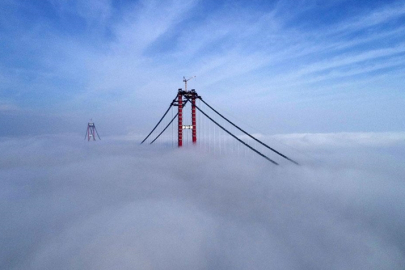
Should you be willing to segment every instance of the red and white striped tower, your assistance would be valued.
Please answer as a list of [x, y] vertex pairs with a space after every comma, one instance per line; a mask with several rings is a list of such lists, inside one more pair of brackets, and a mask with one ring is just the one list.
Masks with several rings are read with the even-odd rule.
[[197, 130], [196, 113], [196, 109], [195, 105], [196, 95], [195, 91], [192, 90], [191, 93], [192, 91], [191, 103], [192, 101], [192, 140], [193, 144], [196, 144], [197, 140]]
[[[184, 84], [185, 82], [185, 89], [178, 89], [177, 101], [178, 111], [178, 147], [182, 147], [183, 143], [183, 129], [192, 129], [192, 140], [193, 144], [196, 144], [197, 140], [197, 133], [196, 108], [195, 100], [199, 97], [194, 89], [190, 91], [187, 90], [187, 82], [192, 79], [196, 77], [194, 76], [188, 79], [187, 80], [184, 76], [183, 79]], [[192, 119], [192, 125], [183, 125], [183, 111], [182, 113], [183, 105], [183, 96], [185, 97], [186, 101], [186, 102], [190, 101], [192, 105], [191, 113]]]
[[182, 105], [182, 95], [183, 97], [182, 89], [179, 89], [177, 100], [178, 102], [178, 147], [182, 147], [183, 123], [182, 124], [183, 120]]

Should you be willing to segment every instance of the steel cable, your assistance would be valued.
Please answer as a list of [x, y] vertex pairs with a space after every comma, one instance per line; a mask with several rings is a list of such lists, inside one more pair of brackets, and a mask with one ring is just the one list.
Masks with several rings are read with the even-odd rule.
[[279, 164], [265, 155], [253, 148], [252, 147], [241, 140], [229, 131], [223, 127], [214, 120], [204, 112], [196, 105], [194, 105], [197, 109], [209, 119], [215, 124], [231, 136], [247, 147], [253, 151], [257, 154], [261, 156], [266, 159], [272, 163], [276, 165], [280, 165]]
[[[171, 103], [168, 109], [167, 110], [155, 126], [152, 130], [141, 143], [142, 145], [154, 131], [158, 126], [164, 118], [169, 111], [170, 109], [173, 105], [176, 99], [175, 97]], [[176, 96], [177, 98], [177, 95]]]
[[224, 119], [229, 123], [249, 137], [258, 142], [267, 148], [279, 155], [293, 163], [297, 165], [299, 165], [299, 163], [293, 160], [271, 147], [259, 140], [254, 137], [245, 131], [225, 117], [208, 104], [200, 97], [199, 98], [200, 100], [211, 109], [220, 116]]
[[[161, 134], [165, 133], [164, 132], [171, 124], [178, 115], [178, 113], [176, 113], [176, 114], [166, 126], [157, 136], [150, 144], [151, 144], [159, 138]], [[186, 105], [188, 101], [188, 100], [184, 103], [183, 107], [183, 109]]]

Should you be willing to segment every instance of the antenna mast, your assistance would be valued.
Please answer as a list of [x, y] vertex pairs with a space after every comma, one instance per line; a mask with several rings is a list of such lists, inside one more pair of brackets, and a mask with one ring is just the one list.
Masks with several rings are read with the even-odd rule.
[[183, 91], [187, 91], [187, 82], [192, 79], [196, 77], [197, 76], [193, 76], [188, 79], [185, 78], [185, 76], [183, 76], [183, 81], [185, 84], [185, 90]]

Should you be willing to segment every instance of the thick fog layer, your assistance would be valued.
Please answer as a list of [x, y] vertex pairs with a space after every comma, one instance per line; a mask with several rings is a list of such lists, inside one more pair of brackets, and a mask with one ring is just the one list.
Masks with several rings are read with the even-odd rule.
[[332, 134], [298, 135], [267, 137], [268, 142], [277, 142], [293, 157], [297, 158], [301, 166], [285, 163], [275, 166], [263, 159], [234, 155], [217, 155], [200, 148], [185, 147], [180, 150], [168, 147], [138, 145], [138, 141], [110, 139], [89, 143], [78, 137], [40, 137], [29, 139], [3, 139], [0, 143], [0, 269], [258, 269], [405, 269], [405, 146], [403, 134]]

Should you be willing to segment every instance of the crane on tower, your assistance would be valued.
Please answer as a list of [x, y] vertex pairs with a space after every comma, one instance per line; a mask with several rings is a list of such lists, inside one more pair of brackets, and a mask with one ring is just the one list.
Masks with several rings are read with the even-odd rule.
[[185, 90], [183, 91], [187, 91], [187, 82], [192, 79], [196, 77], [197, 76], [193, 76], [187, 79], [186, 80], [185, 76], [183, 76], [183, 81], [185, 84]]

